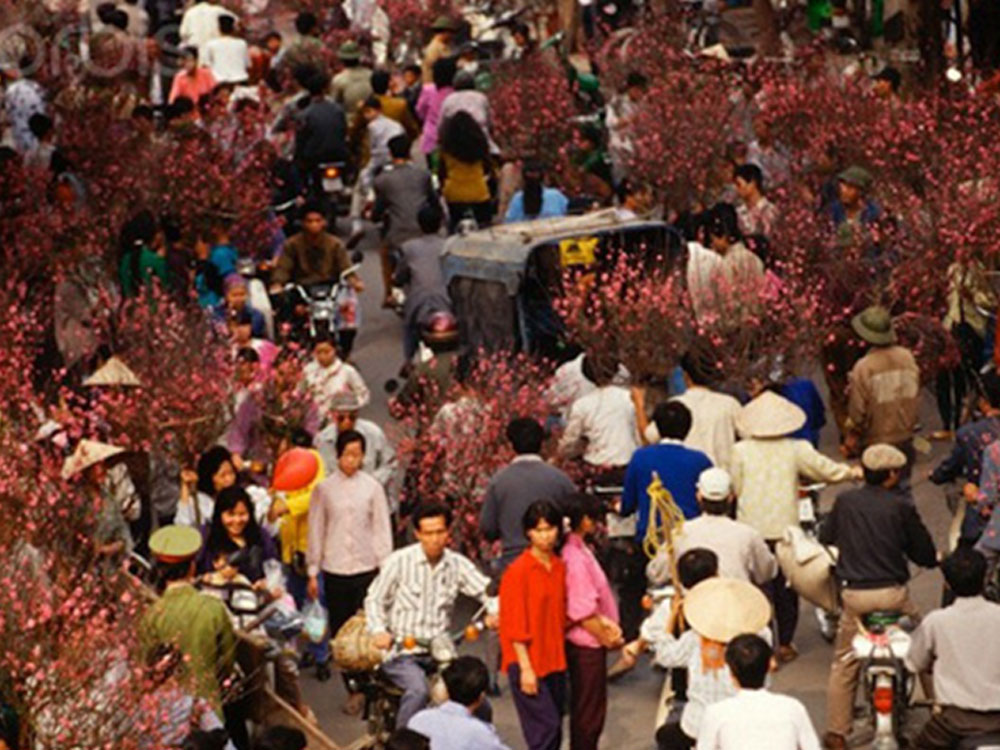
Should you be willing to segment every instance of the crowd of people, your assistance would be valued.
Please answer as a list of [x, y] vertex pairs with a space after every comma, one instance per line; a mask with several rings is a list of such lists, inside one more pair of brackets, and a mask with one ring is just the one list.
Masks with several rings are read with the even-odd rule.
[[[825, 362], [822, 384], [782, 360], [766, 376], [733, 388], [706, 339], [691, 342], [664, 386], [633, 382], [625, 365], [603, 351], [576, 351], [551, 367], [548, 414], [508, 414], [501, 451], [513, 456], [474, 497], [485, 557], [474, 560], [450, 546], [455, 505], [414, 495], [401, 440], [371, 415], [374, 396], [356, 354], [363, 283], [355, 252], [376, 224], [381, 306], [400, 313], [404, 390], [390, 401], [395, 414], [426, 394], [428, 378], [441, 377], [427, 431], [458, 453], [490, 396], [472, 387], [473, 352], [459, 350], [442, 257], [448, 238], [496, 223], [530, 222], [610, 207], [622, 225], [656, 214], [683, 240], [683, 275], [696, 321], [748, 322], [751, 304], [782, 295], [782, 277], [769, 252], [792, 176], [792, 155], [748, 102], [742, 129], [732, 132], [712, 202], [664, 213], [653, 188], [636, 177], [637, 112], [652, 82], [632, 69], [600, 115], [577, 127], [573, 158], [584, 179], [558, 188], [544, 154], [503, 153], [474, 47], [463, 44], [458, 20], [444, 15], [429, 25], [426, 45], [404, 65], [394, 57], [386, 12], [375, 3], [346, 2], [331, 21], [304, 10], [294, 17], [294, 34], [271, 23], [248, 28], [222, 4], [125, 1], [87, 6], [84, 40], [89, 61], [127, 71], [116, 105], [142, 144], [207, 140], [238, 169], [264, 152], [269, 169], [268, 248], [243, 248], [225, 211], [199, 211], [195, 220], [138, 209], [121, 228], [112, 275], [88, 258], [54, 284], [50, 361], [64, 388], [58, 405], [39, 406], [37, 444], [65, 459], [61, 475], [99, 508], [91, 539], [98, 569], [121, 570], [134, 554], [152, 559], [157, 597], [138, 622], [151, 692], [166, 710], [151, 748], [302, 750], [303, 731], [279, 726], [251, 733], [248, 704], [232, 696], [238, 632], [245, 622], [233, 591], [279, 606], [282, 619], [269, 619], [275, 692], [308, 723], [317, 721], [299, 683], [307, 668], [322, 683], [338, 671], [347, 693], [344, 722], [371, 710], [352, 670], [336, 663], [329, 642], [362, 620], [366, 643], [381, 655], [380, 672], [400, 693], [389, 749], [503, 750], [490, 701], [508, 692], [530, 750], [562, 748], [565, 715], [571, 750], [596, 750], [604, 733], [611, 675], [635, 668], [642, 655], [673, 672], [675, 705], [650, 739], [662, 750], [842, 750], [851, 740], [860, 667], [851, 644], [865, 615], [892, 609], [916, 625], [906, 663], [936, 707], [912, 746], [951, 749], [964, 737], [1000, 732], [1000, 649], [993, 639], [1000, 622], [1000, 513], [1000, 377], [994, 370], [997, 296], [980, 264], [956, 260], [949, 268], [942, 326], [959, 355], [934, 374], [942, 440], [954, 440], [950, 454], [928, 475], [935, 486], [960, 481], [962, 518], [954, 548], [938, 549], [914, 502], [924, 372], [898, 335], [892, 310], [878, 303], [853, 311], [847, 335], [860, 345]], [[189, 465], [153, 450], [139, 469], [129, 448], [109, 441], [106, 415], [95, 409], [86, 440], [71, 428], [65, 392], [97, 405], [102, 394], [145, 385], [100, 335], [95, 311], [110, 300], [186, 305], [201, 312], [234, 370], [225, 428]], [[826, 726], [819, 734], [800, 700], [771, 691], [771, 674], [796, 660], [800, 597], [778, 552], [800, 520], [803, 484], [841, 485], [819, 528], [819, 542], [839, 550], [832, 571], [841, 608], [826, 690]], [[4, 122], [0, 162], [48, 185], [54, 203], [83, 207], [93, 197], [60, 140], [60, 91], [48, 90], [27, 49], [15, 59], [1, 49]], [[865, 271], [877, 277], [893, 259], [881, 244], [884, 208], [875, 200], [877, 173], [832, 158], [822, 184], [802, 186], [840, 246], [859, 246]], [[454, 655], [440, 672], [448, 700], [434, 701], [424, 662], [431, 644], [450, 637], [462, 597], [480, 602], [486, 636], [483, 657]], [[943, 571], [946, 606], [922, 617], [907, 587], [911, 564]], [[517, 23], [502, 57], [561, 64], [535, 43], [540, 29]], [[319, 329], [300, 290], [335, 285], [336, 322]], [[865, 94], [895, 109], [902, 95], [900, 71], [885, 66]], [[675, 595], [646, 613], [642, 604], [650, 584], [671, 582]], [[20, 747], [15, 720], [0, 712], [0, 750]], [[828, 405], [840, 443], [836, 459], [821, 450]], [[275, 635], [297, 615], [308, 638]], [[332, 27], [341, 35], [335, 49], [321, 36]], [[346, 209], [350, 228], [338, 233], [338, 209]]]

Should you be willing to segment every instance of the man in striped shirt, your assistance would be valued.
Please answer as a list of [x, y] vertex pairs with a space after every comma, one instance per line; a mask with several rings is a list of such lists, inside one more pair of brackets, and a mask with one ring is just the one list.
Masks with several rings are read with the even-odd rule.
[[[388, 557], [369, 589], [364, 604], [368, 630], [373, 634], [376, 647], [390, 651], [381, 668], [403, 691], [396, 725], [406, 726], [410, 718], [427, 704], [429, 692], [425, 673], [416, 657], [429, 651], [431, 642], [444, 638], [451, 647], [448, 632], [456, 599], [460, 593], [486, 603], [491, 614], [485, 620], [489, 627], [496, 627], [496, 600], [486, 594], [490, 579], [479, 571], [468, 558], [447, 548], [452, 511], [443, 505], [429, 504], [418, 508], [413, 517], [417, 543], [396, 551]], [[409, 637], [415, 640], [412, 648], [407, 648], [405, 642]]]

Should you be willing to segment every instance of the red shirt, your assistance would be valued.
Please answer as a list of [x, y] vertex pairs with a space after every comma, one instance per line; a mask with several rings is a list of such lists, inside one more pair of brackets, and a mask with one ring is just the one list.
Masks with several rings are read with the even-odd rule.
[[533, 670], [538, 677], [567, 670], [564, 645], [567, 620], [566, 569], [562, 560], [552, 554], [548, 570], [532, 553], [529, 547], [508, 568], [502, 577], [499, 594], [500, 610], [499, 634], [502, 652], [502, 668], [505, 672], [517, 659], [513, 646], [514, 642], [526, 643]]

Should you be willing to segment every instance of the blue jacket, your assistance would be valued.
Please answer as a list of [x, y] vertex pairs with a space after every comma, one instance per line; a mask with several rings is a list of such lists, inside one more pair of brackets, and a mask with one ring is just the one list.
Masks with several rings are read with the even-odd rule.
[[674, 500], [688, 520], [701, 514], [696, 497], [697, 481], [702, 471], [712, 467], [710, 459], [703, 453], [674, 442], [662, 442], [658, 444], [641, 448], [634, 453], [626, 471], [621, 515], [626, 516], [638, 510], [636, 537], [640, 542], [645, 536], [650, 514], [650, 504], [647, 489], [652, 479], [652, 472], [656, 471], [665, 487], [672, 495]]
[[819, 441], [821, 430], [826, 423], [825, 408], [822, 398], [813, 382], [807, 378], [793, 378], [781, 386], [780, 390], [782, 396], [802, 409], [807, 417], [806, 423], [796, 432], [788, 437], [808, 440], [815, 448], [819, 448]]

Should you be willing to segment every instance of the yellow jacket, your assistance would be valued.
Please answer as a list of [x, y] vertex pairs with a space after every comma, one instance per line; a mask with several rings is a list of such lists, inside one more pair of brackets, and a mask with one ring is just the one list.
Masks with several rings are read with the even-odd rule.
[[318, 463], [318, 471], [312, 482], [307, 486], [301, 489], [284, 493], [284, 498], [289, 510], [288, 514], [283, 516], [280, 528], [280, 535], [282, 555], [282, 561], [286, 564], [292, 564], [296, 552], [306, 553], [308, 543], [308, 514], [310, 501], [313, 490], [319, 483], [325, 479], [325, 471], [322, 459], [317, 450], [310, 450], [316, 456]]

